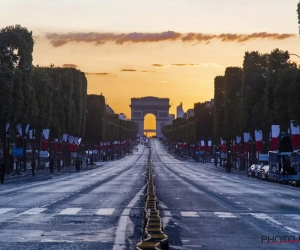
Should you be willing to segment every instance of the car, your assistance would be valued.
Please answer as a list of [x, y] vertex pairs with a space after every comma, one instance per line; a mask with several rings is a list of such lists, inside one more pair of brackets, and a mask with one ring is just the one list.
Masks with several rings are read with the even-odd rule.
[[264, 180], [268, 181], [269, 167], [269, 165], [265, 165], [262, 170], [261, 173], [261, 178]]
[[263, 178], [262, 177], [262, 173], [263, 165], [258, 165], [258, 166], [255, 172], [255, 177], [259, 179]]
[[259, 165], [254, 164], [250, 166], [247, 171], [247, 176], [249, 177], [252, 176], [250, 177], [255, 177], [256, 169], [257, 171], [258, 166], [261, 166]]

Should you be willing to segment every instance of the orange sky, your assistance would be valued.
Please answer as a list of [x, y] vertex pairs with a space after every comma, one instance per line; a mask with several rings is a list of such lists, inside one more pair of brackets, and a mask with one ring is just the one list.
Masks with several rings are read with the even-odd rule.
[[[71, 6], [68, 1], [2, 0], [0, 20], [2, 27], [19, 23], [32, 31], [35, 38], [34, 63], [43, 66], [52, 64], [59, 66], [66, 64], [75, 64], [79, 70], [87, 73], [89, 94], [103, 94], [116, 113], [124, 113], [130, 118], [130, 98], [134, 97], [153, 96], [170, 98], [170, 113], [175, 113], [176, 106], [182, 102], [185, 111], [193, 106], [195, 102], [203, 102], [213, 98], [213, 83], [215, 76], [224, 74], [225, 68], [229, 66], [242, 66], [244, 52], [249, 51], [257, 51], [267, 53], [276, 48], [300, 54], [298, 33], [297, 6], [298, 0], [247, 1], [233, 0], [185, 0], [148, 0], [142, 1], [134, 0], [118, 1], [86, 0], [84, 5], [81, 0], [73, 0]], [[152, 125], [154, 120], [146, 122], [148, 127]], [[297, 56], [290, 59], [299, 62]], [[159, 64], [163, 67], [154, 67]]]
[[[51, 62], [58, 66], [65, 64], [76, 64], [77, 68], [87, 73], [89, 94], [98, 94], [102, 92], [110, 106], [118, 113], [123, 112], [130, 117], [130, 98], [147, 96], [168, 97], [171, 105], [170, 113], [175, 113], [176, 106], [183, 102], [183, 107], [185, 111], [193, 106], [195, 102], [202, 102], [213, 98], [213, 82], [215, 76], [224, 74], [225, 68], [229, 66], [242, 66], [243, 58], [245, 51], [257, 50], [263, 53], [270, 52], [273, 48], [278, 48], [296, 53], [299, 45], [299, 41], [297, 37], [279, 41], [258, 40], [241, 43], [213, 41], [209, 44], [201, 44], [195, 45], [188, 43], [165, 41], [167, 42], [128, 44], [118, 45], [112, 42], [97, 46], [89, 43], [71, 43], [55, 48], [50, 45], [48, 40], [42, 38], [36, 39], [34, 54], [34, 62], [47, 66]], [[188, 64], [185, 66], [177, 66], [171, 64]], [[160, 63], [162, 67], [152, 66]], [[297, 57], [290, 58], [297, 61]], [[48, 52], [46, 57], [43, 51]]]

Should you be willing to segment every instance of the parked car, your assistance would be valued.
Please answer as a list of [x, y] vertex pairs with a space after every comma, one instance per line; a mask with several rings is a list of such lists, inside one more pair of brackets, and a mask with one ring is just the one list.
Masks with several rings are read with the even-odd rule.
[[263, 165], [258, 165], [257, 169], [256, 167], [255, 176], [256, 178], [261, 179], [262, 177], [262, 175]]
[[250, 166], [247, 171], [247, 176], [249, 177], [252, 176], [250, 177], [255, 177], [256, 174], [255, 174], [258, 167], [259, 166], [261, 165], [259, 165], [254, 164]]
[[261, 173], [261, 177], [262, 179], [267, 181], [268, 179], [269, 169], [269, 165], [265, 165], [262, 170]]

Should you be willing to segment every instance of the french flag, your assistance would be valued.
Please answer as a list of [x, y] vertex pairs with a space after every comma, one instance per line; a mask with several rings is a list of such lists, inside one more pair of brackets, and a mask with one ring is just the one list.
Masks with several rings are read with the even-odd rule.
[[271, 128], [272, 144], [272, 150], [278, 150], [278, 138], [280, 131], [280, 125], [272, 125]]
[[298, 125], [294, 125], [294, 121], [292, 119], [290, 122], [290, 130], [292, 137], [292, 145], [294, 149], [298, 148], [300, 145], [300, 126]]
[[249, 132], [245, 133], [244, 131], [244, 150], [245, 152], [249, 152], [249, 147], [250, 133]]
[[256, 151], [258, 152], [262, 152], [262, 130], [255, 130], [255, 135], [256, 147]]
[[207, 151], [210, 152], [211, 151], [212, 141], [210, 139], [208, 142]]
[[240, 152], [240, 146], [241, 140], [241, 136], [236, 136], [235, 152], [241, 153]]

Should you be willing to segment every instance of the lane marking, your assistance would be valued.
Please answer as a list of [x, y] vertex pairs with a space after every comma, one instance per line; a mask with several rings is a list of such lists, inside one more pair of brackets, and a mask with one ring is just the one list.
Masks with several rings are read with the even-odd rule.
[[236, 218], [238, 217], [233, 214], [234, 213], [226, 212], [214, 212], [214, 214], [221, 218]]
[[115, 209], [113, 208], [100, 208], [102, 209], [97, 209], [99, 210], [95, 213], [98, 215], [111, 215], [113, 214]]
[[166, 211], [168, 210], [164, 211], [163, 212], [165, 217], [171, 217], [171, 215], [170, 211]]
[[30, 209], [26, 211], [25, 211], [19, 215], [35, 215], [39, 214], [47, 209], [45, 208], [33, 208], [31, 209]]
[[299, 231], [287, 226], [284, 227], [284, 228], [294, 233], [300, 233], [300, 231]]
[[283, 224], [277, 221], [273, 218], [263, 213], [250, 213], [252, 216], [258, 219], [260, 219], [264, 220], [269, 221], [279, 226], [282, 226]]
[[15, 209], [16, 208], [0, 208], [0, 214], [3, 214]]
[[199, 217], [199, 214], [197, 212], [191, 211], [182, 211], [180, 212], [183, 217]]
[[113, 250], [124, 250], [126, 247], [125, 243], [126, 239], [126, 231], [127, 223], [129, 219], [129, 213], [131, 209], [140, 198], [143, 192], [146, 187], [146, 184], [135, 196], [130, 202], [126, 208], [123, 211], [120, 217], [120, 219], [117, 226], [115, 239], [114, 242]]
[[64, 209], [58, 214], [63, 215], [73, 215], [78, 213], [81, 209], [82, 208], [68, 208]]

